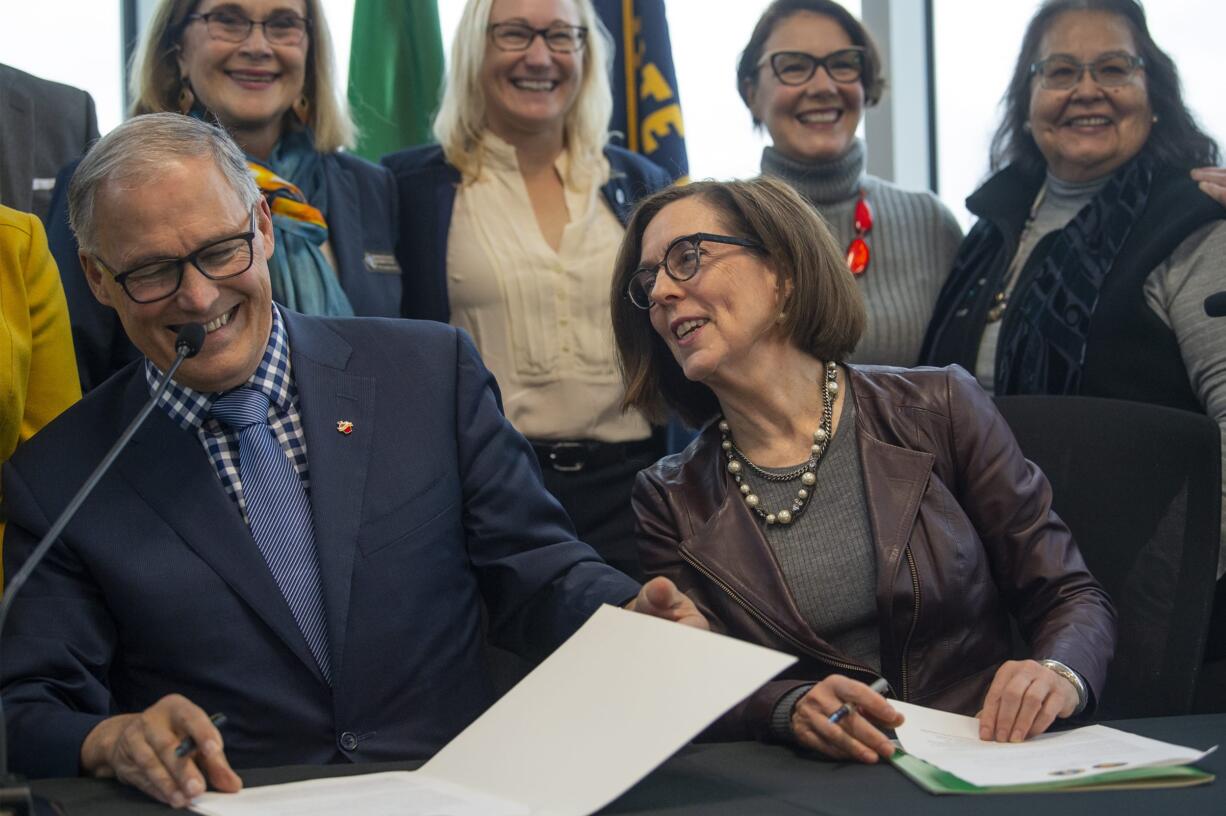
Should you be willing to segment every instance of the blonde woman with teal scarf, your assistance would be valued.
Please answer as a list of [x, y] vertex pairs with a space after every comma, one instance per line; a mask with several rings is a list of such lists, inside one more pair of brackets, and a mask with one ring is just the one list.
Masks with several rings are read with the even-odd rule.
[[[396, 212], [394, 179], [389, 171], [341, 150], [354, 144], [355, 129], [334, 77], [334, 55], [320, 0], [164, 0], [157, 5], [134, 65], [132, 84], [133, 115], [172, 110], [221, 123], [248, 154], [251, 170], [273, 211], [276, 251], [270, 262], [274, 299], [284, 307], [307, 314], [399, 316], [402, 277], [395, 258]], [[65, 224], [66, 201], [56, 196], [49, 238], [64, 275], [83, 385], [88, 390], [137, 355], [109, 312], [94, 303], [80, 272], [76, 246]]]

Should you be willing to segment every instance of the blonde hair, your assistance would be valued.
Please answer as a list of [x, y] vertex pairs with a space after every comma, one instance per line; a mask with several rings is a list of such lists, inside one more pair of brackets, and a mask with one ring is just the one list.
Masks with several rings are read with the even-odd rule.
[[[480, 77], [486, 50], [487, 33], [493, 0], [468, 0], [455, 33], [439, 109], [433, 122], [433, 131], [449, 163], [458, 169], [466, 182], [479, 176], [482, 162], [481, 139], [487, 128], [485, 99]], [[611, 35], [599, 19], [591, 0], [571, 0], [579, 13], [579, 24], [589, 31], [582, 51], [582, 77], [576, 98], [564, 121], [564, 143], [570, 155], [571, 174], [578, 177], [598, 167], [607, 175], [607, 165], [603, 157], [613, 105], [610, 83], [614, 47]]]
[[[157, 112], [177, 112], [181, 83], [177, 60], [186, 19], [200, 0], [160, 0], [152, 15], [144, 37], [132, 60], [129, 91], [133, 101], [128, 115], [135, 116]], [[315, 149], [325, 154], [356, 145], [357, 129], [350, 115], [346, 98], [338, 92], [335, 76], [335, 56], [328, 27], [320, 0], [304, 0], [310, 24], [306, 75], [303, 92], [311, 103], [307, 126], [313, 129]], [[286, 110], [286, 127], [299, 127], [296, 117]]]

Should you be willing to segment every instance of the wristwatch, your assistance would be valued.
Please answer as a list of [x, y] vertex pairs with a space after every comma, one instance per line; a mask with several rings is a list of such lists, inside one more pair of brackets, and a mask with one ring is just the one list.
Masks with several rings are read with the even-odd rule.
[[1072, 684], [1076, 691], [1077, 697], [1077, 703], [1073, 715], [1080, 714], [1086, 707], [1088, 700], [1088, 691], [1085, 683], [1078, 673], [1059, 661], [1052, 659], [1043, 659], [1038, 662]]

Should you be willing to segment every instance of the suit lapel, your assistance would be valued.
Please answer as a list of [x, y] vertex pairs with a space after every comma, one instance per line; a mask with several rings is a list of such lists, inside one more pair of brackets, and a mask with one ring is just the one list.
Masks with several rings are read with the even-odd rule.
[[352, 349], [340, 336], [316, 321], [308, 320], [282, 309], [290, 339], [293, 378], [297, 388], [309, 462], [311, 507], [329, 625], [330, 646], [335, 686], [341, 681], [350, 602], [350, 591], [371, 443], [378, 429], [374, 427], [375, 378], [348, 374], [344, 370]]
[[32, 102], [17, 86], [13, 72], [5, 69], [0, 76], [0, 151], [4, 152], [0, 165], [4, 170], [0, 175], [0, 202], [22, 211], [29, 211], [32, 206], [32, 184], [34, 160], [34, 126]]
[[[230, 586], [300, 659], [322, 683], [323, 679], [282, 594], [237, 508], [223, 488], [213, 466], [195, 434], [183, 430], [159, 409], [155, 409], [117, 464], [120, 473], [163, 521]], [[123, 417], [133, 416], [148, 397], [142, 369], [138, 366], [126, 393]]]
[[817, 652], [832, 653], [832, 647], [814, 633], [801, 614], [756, 516], [744, 504], [721, 466], [718, 473], [724, 482], [724, 496], [715, 514], [680, 545], [680, 549], [694, 559], [703, 570], [768, 617], [791, 638]]
[[858, 436], [870, 526], [879, 554], [878, 596], [883, 599], [893, 594], [894, 579], [911, 536], [920, 504], [936, 458], [932, 454], [891, 445], [873, 437], [858, 422]]

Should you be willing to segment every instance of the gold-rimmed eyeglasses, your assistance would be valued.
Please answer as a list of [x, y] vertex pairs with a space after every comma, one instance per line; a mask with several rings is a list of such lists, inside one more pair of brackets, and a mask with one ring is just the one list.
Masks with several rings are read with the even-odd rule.
[[232, 43], [244, 43], [256, 25], [262, 26], [264, 37], [272, 44], [292, 46], [301, 44], [310, 27], [309, 19], [287, 12], [276, 13], [262, 20], [252, 20], [243, 15], [233, 11], [224, 10], [200, 14], [196, 13], [190, 14], [185, 18], [185, 25], [199, 20], [205, 23], [209, 36], [214, 39]]

